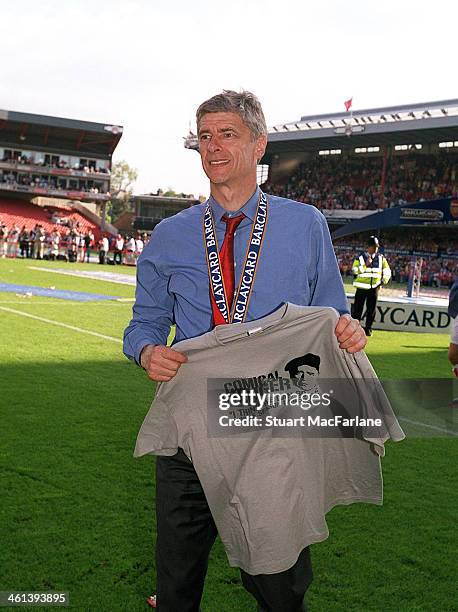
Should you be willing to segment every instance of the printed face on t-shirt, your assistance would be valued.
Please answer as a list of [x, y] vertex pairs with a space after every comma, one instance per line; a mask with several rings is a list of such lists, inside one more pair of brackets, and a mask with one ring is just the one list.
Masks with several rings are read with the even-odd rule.
[[311, 393], [317, 392], [318, 387], [317, 386], [318, 370], [312, 366], [308, 365], [303, 365], [298, 367], [298, 371], [295, 377], [297, 386], [301, 387], [303, 391]]

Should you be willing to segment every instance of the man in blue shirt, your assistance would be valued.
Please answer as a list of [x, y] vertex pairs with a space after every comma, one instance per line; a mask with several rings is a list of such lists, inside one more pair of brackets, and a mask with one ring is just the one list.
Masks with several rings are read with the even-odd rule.
[[[200, 335], [212, 329], [215, 321], [220, 321], [220, 310], [216, 311], [217, 283], [210, 265], [212, 244], [223, 245], [228, 217], [244, 215], [233, 236], [233, 263], [235, 288], [233, 313], [240, 307], [244, 320], [254, 320], [268, 315], [285, 302], [314, 306], [332, 306], [341, 313], [335, 332], [341, 348], [354, 353], [365, 347], [366, 339], [359, 322], [350, 317], [344, 289], [324, 216], [312, 206], [267, 194], [267, 219], [262, 228], [258, 221], [262, 195], [256, 183], [256, 166], [264, 154], [267, 142], [267, 130], [262, 108], [257, 98], [249, 92], [225, 91], [201, 104], [197, 112], [199, 147], [203, 168], [210, 181], [210, 197], [207, 203], [191, 207], [161, 222], [156, 228], [138, 261], [136, 298], [132, 319], [124, 334], [124, 354], [143, 367], [153, 381], [169, 381], [186, 362], [186, 356], [165, 345], [171, 325], [176, 324], [175, 341]], [[199, 608], [210, 550], [216, 536], [216, 530], [201, 486], [192, 464], [181, 450], [175, 457], [158, 457], [156, 481], [157, 540], [156, 549], [157, 586], [157, 605], [160, 612], [197, 612]], [[251, 576], [242, 571], [242, 583], [257, 599], [259, 610], [297, 612], [303, 609], [303, 596], [312, 579], [309, 549], [305, 548], [292, 568], [279, 574]], [[258, 244], [257, 264], [252, 289], [244, 303], [240, 295], [245, 276], [252, 242]], [[216, 240], [209, 242], [204, 219], [211, 220]], [[223, 296], [229, 306], [224, 319], [228, 323], [238, 320], [229, 316], [232, 297]], [[258, 229], [260, 238], [252, 240]]]

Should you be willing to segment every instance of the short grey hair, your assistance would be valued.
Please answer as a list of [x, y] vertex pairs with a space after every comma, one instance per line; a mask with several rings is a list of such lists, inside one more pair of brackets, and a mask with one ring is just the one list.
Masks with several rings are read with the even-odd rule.
[[267, 135], [267, 126], [261, 104], [256, 96], [251, 92], [242, 90], [240, 93], [232, 90], [223, 90], [223, 92], [212, 97], [201, 104], [198, 108], [196, 114], [197, 128], [199, 132], [200, 121], [205, 114], [220, 112], [233, 112], [240, 116], [245, 125], [250, 129], [254, 140], [263, 135]]

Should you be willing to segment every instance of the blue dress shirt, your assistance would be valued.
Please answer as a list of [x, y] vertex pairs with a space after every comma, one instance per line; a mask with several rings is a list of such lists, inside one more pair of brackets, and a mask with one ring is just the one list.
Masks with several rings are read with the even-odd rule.
[[[205, 204], [196, 205], [162, 221], [155, 228], [137, 263], [137, 287], [132, 319], [124, 333], [124, 354], [138, 363], [141, 351], [148, 344], [166, 344], [171, 325], [176, 324], [175, 342], [200, 335], [212, 329], [212, 312], [209, 294], [209, 282], [202, 226]], [[254, 320], [268, 315], [285, 302], [308, 306], [332, 306], [342, 314], [349, 312], [343, 285], [325, 218], [315, 207], [268, 194], [268, 218], [263, 245], [246, 320]], [[253, 220], [257, 207], [259, 187], [239, 211], [229, 213], [210, 197], [219, 247], [223, 244], [226, 225], [222, 219], [223, 214], [235, 215], [242, 211], [246, 217], [237, 228], [234, 239], [235, 281], [237, 287], [244, 262]]]

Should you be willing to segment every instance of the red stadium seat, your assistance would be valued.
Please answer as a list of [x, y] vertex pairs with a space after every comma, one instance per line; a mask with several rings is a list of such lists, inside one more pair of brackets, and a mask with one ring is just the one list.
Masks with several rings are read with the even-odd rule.
[[65, 216], [66, 219], [71, 219], [74, 223], [74, 227], [78, 223], [80, 232], [85, 233], [92, 230], [97, 241], [101, 236], [100, 228], [80, 213], [71, 209], [55, 208], [48, 206], [44, 208], [25, 201], [0, 198], [0, 220], [9, 228], [15, 224], [21, 229], [24, 224], [29, 232], [37, 223], [41, 224], [46, 232], [50, 232], [56, 229], [60, 231], [66, 229], [65, 225], [57, 224], [52, 222], [52, 213], [55, 212], [60, 216]]

